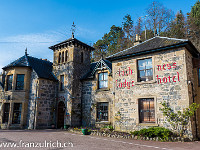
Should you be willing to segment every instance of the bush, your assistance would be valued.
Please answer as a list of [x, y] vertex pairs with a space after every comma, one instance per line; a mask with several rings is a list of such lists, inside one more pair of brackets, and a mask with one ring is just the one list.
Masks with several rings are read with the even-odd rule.
[[111, 125], [107, 125], [109, 126], [104, 126], [103, 129], [109, 129], [111, 131], [115, 130], [113, 129], [115, 128]]
[[151, 138], [158, 137], [162, 139], [166, 139], [172, 136], [173, 134], [173, 132], [168, 129], [167, 129], [163, 127], [153, 127], [146, 129], [146, 128], [139, 130], [141, 131], [135, 131], [130, 133], [136, 136], [140, 136], [147, 137]]

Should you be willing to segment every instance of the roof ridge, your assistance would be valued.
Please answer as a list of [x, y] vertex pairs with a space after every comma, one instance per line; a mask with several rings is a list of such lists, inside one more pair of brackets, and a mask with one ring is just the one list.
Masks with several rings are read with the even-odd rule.
[[177, 40], [184, 41], [188, 41], [190, 39], [184, 39], [172, 38], [160, 36], [156, 36], [156, 37], [169, 39], [170, 40]]
[[52, 65], [52, 62], [48, 60], [48, 61], [41, 59], [40, 59], [36, 57], [30, 56], [26, 56], [28, 57], [32, 57], [30, 58], [36, 59], [40, 61], [42, 61], [46, 63], [51, 63]]
[[157, 36], [154, 37], [149, 39], [144, 41], [144, 42], [138, 44], [133, 46], [121, 51], [107, 57], [105, 58], [109, 58], [113, 56], [128, 50], [135, 47], [145, 43], [157, 37]]
[[29, 56], [25, 55], [25, 58], [27, 62], [27, 65], [30, 66], [29, 62], [28, 57]]

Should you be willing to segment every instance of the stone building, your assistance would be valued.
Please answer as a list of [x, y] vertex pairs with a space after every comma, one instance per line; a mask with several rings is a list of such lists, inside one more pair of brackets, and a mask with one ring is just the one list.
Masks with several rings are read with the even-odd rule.
[[33, 129], [34, 128], [49, 128], [53, 124], [55, 124], [55, 110], [56, 105], [55, 101], [57, 93], [56, 84], [57, 86], [57, 80], [52, 72], [52, 63], [46, 60], [39, 59], [29, 56], [26, 51], [25, 55], [11, 63], [3, 68], [4, 72], [1, 78], [0, 95], [0, 101], [1, 111], [0, 121], [2, 129], [23, 128]]
[[[54, 54], [53, 64], [52, 62], [31, 57], [26, 54], [22, 57], [9, 65], [3, 68], [5, 72], [2, 76], [0, 84], [0, 101], [1, 115], [0, 119], [2, 128], [14, 128], [16, 127], [34, 129], [32, 128], [50, 128], [53, 124], [58, 128], [62, 128], [66, 125], [71, 126], [92, 126], [101, 127], [107, 125], [112, 125], [116, 130], [125, 131], [131, 131], [154, 126], [163, 126], [167, 128], [171, 128], [170, 124], [166, 120], [160, 110], [161, 106], [160, 102], [166, 101], [174, 111], [182, 110], [194, 102], [199, 103], [200, 93], [200, 68], [200, 64], [199, 53], [189, 40], [170, 38], [157, 36], [144, 42], [136, 42], [134, 46], [93, 63], [90, 62], [90, 55], [94, 48], [80, 41], [73, 37], [50, 47]], [[192, 118], [187, 130], [187, 135], [191, 137], [198, 135], [200, 138], [200, 108], [194, 118]]]
[[[83, 125], [92, 126], [99, 126], [99, 124], [105, 125], [110, 124], [114, 126], [115, 130], [126, 131], [131, 131], [154, 126], [163, 126], [167, 128], [171, 128], [170, 123], [166, 121], [160, 109], [162, 107], [160, 103], [164, 101], [168, 102], [171, 108], [175, 111], [182, 110], [194, 102], [200, 103], [198, 99], [200, 95], [198, 85], [196, 85], [199, 75], [199, 70], [197, 70], [199, 64], [198, 60], [195, 67], [193, 63], [194, 59], [199, 60], [199, 53], [189, 40], [161, 37], [157, 36], [113, 55], [109, 56], [106, 61], [102, 60], [96, 63], [91, 64], [91, 72], [83, 81], [82, 99], [83, 109], [83, 114], [84, 118], [82, 119]], [[191, 137], [200, 133], [200, 126], [198, 122], [200, 118], [199, 111], [195, 119], [192, 119], [187, 130], [187, 135]], [[112, 62], [112, 67], [108, 67], [107, 62]], [[100, 87], [101, 82], [107, 83], [102, 87]], [[108, 75], [103, 73], [108, 71]], [[97, 65], [101, 63], [104, 65]]]
[[80, 82], [81, 77], [89, 71], [90, 67], [90, 54], [93, 49], [94, 51], [94, 48], [80, 41], [73, 37], [69, 39], [50, 47], [50, 49], [52, 49], [54, 53], [53, 68], [53, 72], [56, 77], [60, 82], [59, 83], [59, 87], [57, 93], [58, 94], [57, 101], [58, 105], [57, 120], [57, 124], [58, 128], [65, 126], [63, 125], [76, 126], [80, 126], [81, 124], [81, 116], [82, 118], [81, 111], [81, 80]]
[[112, 63], [107, 60], [102, 59], [97, 62], [92, 63], [91, 66], [90, 71], [86, 74], [85, 74], [81, 80], [82, 82], [82, 125], [85, 126], [92, 126], [101, 127], [106, 125], [110, 125], [114, 120], [113, 119], [113, 95], [112, 91], [113, 87], [112, 81], [113, 83], [112, 72]]

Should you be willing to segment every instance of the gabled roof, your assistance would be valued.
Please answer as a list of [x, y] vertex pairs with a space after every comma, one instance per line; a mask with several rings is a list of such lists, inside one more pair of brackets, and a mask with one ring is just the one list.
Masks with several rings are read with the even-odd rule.
[[86, 79], [93, 78], [95, 73], [98, 69], [105, 69], [105, 68], [109, 70], [111, 73], [112, 71], [112, 63], [110, 61], [103, 59], [101, 59], [97, 62], [91, 63], [90, 70], [89, 72], [84, 75], [81, 79], [82, 80]]
[[16, 67], [31, 67], [37, 74], [39, 78], [43, 78], [53, 80], [57, 80], [53, 73], [52, 72], [52, 65], [54, 64], [48, 61], [44, 60], [29, 56], [25, 54], [25, 55], [14, 61], [8, 65], [2, 68], [2, 69], [6, 70], [7, 68]]
[[180, 39], [164, 37], [156, 36], [139, 44], [124, 50], [107, 57], [108, 60], [115, 60], [123, 58], [130, 57], [138, 55], [146, 54], [163, 50], [165, 50], [180, 47], [181, 47], [185, 46], [191, 53], [192, 55], [197, 56], [199, 53], [192, 43], [187, 39]]
[[50, 49], [55, 50], [58, 48], [60, 48], [64, 46], [68, 46], [72, 44], [73, 45], [76, 43], [77, 44], [87, 48], [91, 50], [94, 50], [94, 48], [82, 42], [75, 38], [70, 38], [64, 41], [49, 47]]

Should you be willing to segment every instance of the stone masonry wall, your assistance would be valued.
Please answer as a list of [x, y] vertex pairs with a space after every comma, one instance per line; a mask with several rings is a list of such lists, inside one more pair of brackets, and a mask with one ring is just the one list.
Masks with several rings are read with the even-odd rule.
[[[66, 110], [64, 118], [64, 124], [70, 125], [73, 126], [80, 126], [81, 124], [81, 90], [82, 86], [80, 80], [83, 75], [86, 74], [89, 69], [90, 65], [90, 50], [84, 49], [84, 48], [80, 46], [75, 45], [77, 46], [72, 45], [72, 46], [67, 47], [54, 51], [54, 64], [53, 69], [54, 73], [58, 80], [60, 80], [60, 76], [64, 74], [64, 91], [58, 91], [58, 104], [60, 100], [64, 102], [67, 109]], [[68, 53], [67, 61], [64, 62], [59, 64], [58, 63], [59, 52], [61, 52], [66, 51], [67, 49]], [[81, 59], [81, 52], [83, 52], [84, 56], [84, 61], [82, 64]]]
[[[82, 125], [85, 126], [92, 126], [101, 127], [105, 125], [112, 124], [113, 124], [113, 108], [114, 110], [113, 101], [112, 82], [112, 76], [109, 76], [108, 79], [108, 89], [102, 90], [103, 89], [98, 89], [98, 72], [100, 71], [96, 71], [96, 72], [93, 79], [83, 81], [82, 84]], [[96, 119], [96, 111], [97, 113], [96, 107], [98, 102], [107, 102], [109, 103], [108, 114], [108, 122], [97, 122]], [[109, 70], [108, 73], [109, 75]]]
[[[114, 112], [115, 120], [114, 125], [117, 130], [127, 131], [134, 130], [138, 130], [145, 127], [154, 126], [163, 126], [169, 128], [171, 128], [170, 124], [164, 119], [162, 112], [158, 109], [162, 106], [160, 103], [164, 101], [168, 102], [171, 108], [176, 111], [181, 110], [189, 106], [190, 97], [189, 97], [187, 80], [189, 77], [188, 73], [192, 70], [188, 68], [192, 66], [191, 55], [183, 48], [179, 48], [175, 49], [147, 55], [139, 56], [133, 58], [129, 58], [121, 60], [117, 60], [113, 62], [113, 89], [115, 94], [114, 99], [114, 104], [115, 108]], [[138, 101], [139, 98], [154, 98], [155, 112], [155, 118], [156, 120], [155, 124], [147, 124], [139, 122]], [[137, 82], [137, 60], [146, 58], [152, 58], [153, 74], [153, 80], [144, 82]], [[192, 135], [191, 127], [188, 127], [188, 135]], [[132, 74], [128, 71], [132, 69]], [[122, 75], [123, 71], [125, 72], [125, 75]], [[119, 76], [119, 72], [121, 73]]]
[[36, 104], [37, 109], [36, 120], [37, 128], [51, 128], [52, 123], [53, 124], [55, 125], [55, 114], [56, 102], [57, 90], [56, 88], [57, 82], [56, 82], [49, 80], [43, 79], [39, 79], [38, 95], [37, 102], [37, 106]]
[[33, 129], [34, 127], [34, 121], [36, 104], [37, 90], [38, 86], [37, 88], [38, 77], [35, 71], [33, 70], [31, 74], [30, 83], [29, 99], [28, 106], [27, 124], [27, 128], [29, 129]]
[[[74, 98], [72, 101], [72, 124], [74, 124], [76, 126], [80, 126], [81, 124], [81, 98], [82, 84], [80, 80], [82, 77], [84, 75], [89, 71], [90, 67], [90, 50], [82, 49], [80, 48], [82, 47], [75, 47], [74, 50], [74, 60], [73, 64], [74, 68], [73, 73], [72, 94]], [[83, 59], [84, 59], [82, 63], [81, 61], [81, 53], [82, 51], [84, 56]]]

